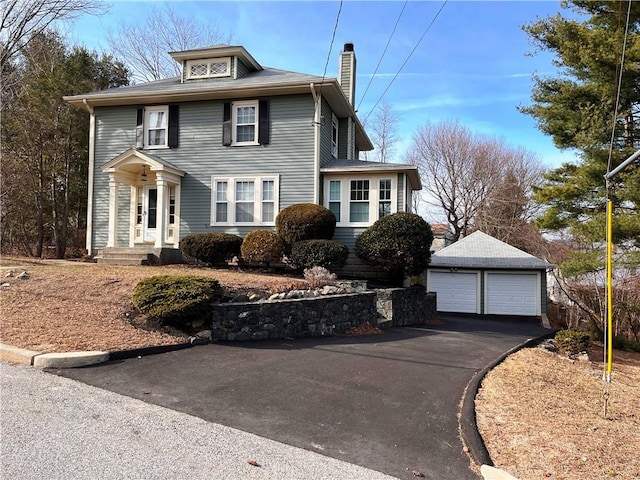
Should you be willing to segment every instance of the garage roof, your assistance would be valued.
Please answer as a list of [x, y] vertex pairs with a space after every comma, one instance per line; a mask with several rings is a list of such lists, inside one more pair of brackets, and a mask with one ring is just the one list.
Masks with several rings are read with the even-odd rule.
[[431, 256], [430, 267], [499, 269], [546, 270], [555, 266], [482, 232], [477, 231], [444, 248]]

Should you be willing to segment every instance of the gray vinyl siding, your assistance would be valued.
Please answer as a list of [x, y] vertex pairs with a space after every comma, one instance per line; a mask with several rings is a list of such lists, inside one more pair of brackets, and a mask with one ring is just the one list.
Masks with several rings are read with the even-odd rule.
[[402, 212], [406, 211], [407, 198], [405, 194], [404, 185], [404, 177], [405, 177], [404, 173], [399, 173], [398, 176], [398, 198], [397, 196], [398, 212]]
[[348, 159], [348, 118], [339, 118], [338, 139], [338, 158], [343, 159]]
[[[236, 78], [241, 78], [245, 76], [249, 73], [249, 70], [245, 64], [239, 59], [237, 61], [237, 70], [235, 73], [236, 75], [235, 79]], [[236, 62], [232, 60], [232, 68], [234, 68], [233, 66]], [[234, 72], [232, 72], [232, 77], [234, 73]]]
[[332, 159], [334, 158], [331, 152], [332, 138], [331, 139], [332, 130], [332, 126], [331, 122], [332, 118], [332, 111], [329, 105], [323, 97], [321, 104], [321, 115], [326, 121], [321, 122], [320, 131], [320, 165], [323, 166]]
[[[182, 178], [181, 199], [180, 236], [209, 231], [224, 231], [243, 234], [264, 226], [230, 227], [211, 227], [211, 176], [279, 175], [279, 209], [297, 203], [313, 202], [314, 173], [313, 151], [314, 135], [310, 120], [313, 116], [313, 102], [312, 95], [270, 97], [270, 141], [269, 145], [228, 147], [222, 145], [223, 101], [193, 102], [180, 104], [179, 148], [144, 150], [149, 154], [159, 157], [187, 174]], [[93, 217], [93, 249], [104, 248], [107, 239], [109, 194], [108, 174], [102, 172], [102, 165], [135, 145], [136, 106], [122, 107], [105, 107], [96, 109], [96, 136]], [[129, 203], [121, 208], [120, 222], [125, 230], [118, 232], [118, 241], [128, 245], [129, 233]], [[121, 202], [129, 202], [129, 195], [121, 194]]]
[[355, 244], [356, 238], [368, 227], [336, 227], [335, 234], [334, 232], [333, 240], [337, 241], [344, 244], [353, 252], [355, 248]]
[[[92, 236], [92, 242], [93, 248], [101, 248], [106, 245], [108, 233], [109, 187], [108, 174], [103, 173], [101, 167], [111, 159], [129, 148], [135, 147], [136, 107], [101, 107], [95, 109], [96, 120], [95, 145], [95, 163], [93, 187], [94, 196], [92, 210], [93, 221]], [[119, 190], [119, 209], [121, 213], [126, 208], [128, 213], [129, 206], [124, 204], [128, 199], [128, 193], [122, 186]], [[118, 242], [123, 241], [125, 231], [118, 231]], [[127, 238], [126, 242], [128, 246], [128, 230], [126, 234]]]
[[349, 98], [350, 91], [351, 87], [351, 83], [349, 80], [351, 77], [351, 63], [352, 55], [341, 55], [340, 59], [341, 67], [340, 72], [341, 76], [340, 81], [342, 90], [347, 98]]

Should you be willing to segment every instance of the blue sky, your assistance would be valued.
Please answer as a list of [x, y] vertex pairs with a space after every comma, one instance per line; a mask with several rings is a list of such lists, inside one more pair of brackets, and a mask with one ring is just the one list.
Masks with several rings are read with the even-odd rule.
[[[409, 1], [376, 75], [366, 95], [362, 97], [405, 2], [358, 1], [344, 0], [326, 75], [337, 77], [338, 55], [345, 42], [354, 42], [357, 61], [357, 103], [361, 119], [371, 110], [432, 21], [432, 26], [384, 97], [398, 115], [401, 140], [395, 160], [403, 161], [403, 150], [409, 146], [412, 134], [428, 121], [454, 119], [475, 132], [505, 139], [507, 143], [536, 152], [544, 166], [553, 167], [575, 159], [574, 154], [556, 149], [550, 139], [537, 130], [533, 119], [517, 111], [517, 105], [529, 105], [533, 73], [543, 76], [556, 74], [549, 53], [541, 52], [532, 57], [525, 55], [534, 50], [521, 28], [523, 24], [561, 12], [559, 1], [448, 1], [435, 21], [433, 21], [443, 1]], [[313, 1], [191, 2], [170, 2], [181, 14], [191, 14], [217, 24], [221, 31], [231, 34], [233, 44], [243, 45], [262, 65], [306, 73], [323, 75], [339, 5], [338, 1]], [[84, 16], [70, 26], [69, 39], [93, 49], [108, 51], [107, 34], [122, 19], [143, 18], [152, 2], [112, 1], [110, 12], [100, 17]]]

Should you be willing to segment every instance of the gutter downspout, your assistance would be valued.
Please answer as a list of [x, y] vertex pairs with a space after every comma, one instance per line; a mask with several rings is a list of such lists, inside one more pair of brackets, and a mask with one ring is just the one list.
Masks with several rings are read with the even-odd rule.
[[93, 256], [92, 247], [92, 236], [93, 214], [93, 184], [94, 178], [95, 142], [95, 118], [94, 109], [85, 98], [82, 102], [90, 114], [89, 142], [88, 149], [88, 187], [86, 236], [86, 248], [89, 256]]
[[314, 165], [314, 180], [313, 199], [313, 203], [319, 204], [320, 199], [319, 196], [320, 170], [320, 142], [321, 98], [321, 94], [316, 93], [314, 84], [310, 82], [310, 87], [314, 102], [314, 118], [313, 122], [314, 130], [314, 149], [313, 153]]

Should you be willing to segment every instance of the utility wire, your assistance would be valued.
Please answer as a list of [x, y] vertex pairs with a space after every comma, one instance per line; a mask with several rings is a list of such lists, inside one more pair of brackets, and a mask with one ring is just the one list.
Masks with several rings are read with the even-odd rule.
[[607, 168], [607, 173], [611, 172], [613, 150], [613, 146], [615, 137], [615, 128], [618, 114], [622, 81], [624, 68], [624, 64], [628, 34], [630, 15], [631, 5], [632, 1], [629, 0], [626, 21], [621, 58], [619, 69], [618, 81], [614, 113], [612, 124], [612, 129]]
[[332, 51], [338, 26], [342, 8], [343, 4], [343, 0], [340, 0], [339, 8], [337, 14], [334, 27], [327, 58], [325, 65], [321, 83], [320, 84], [320, 95], [322, 92], [322, 88], [331, 56]]
[[389, 46], [391, 40], [396, 30], [400, 20], [409, 0], [405, 0], [404, 4], [391, 33], [388, 40], [383, 52], [367, 85], [356, 110], [357, 111], [362, 103], [380, 66], [383, 59]]
[[426, 28], [422, 35], [414, 47], [388, 85], [373, 107], [364, 119], [363, 123], [365, 123], [369, 117], [373, 112], [396, 79], [403, 69], [426, 35], [444, 8], [448, 1], [449, 0], [444, 0], [444, 1], [440, 8], [434, 17]]

